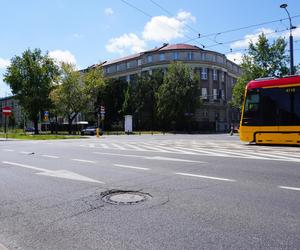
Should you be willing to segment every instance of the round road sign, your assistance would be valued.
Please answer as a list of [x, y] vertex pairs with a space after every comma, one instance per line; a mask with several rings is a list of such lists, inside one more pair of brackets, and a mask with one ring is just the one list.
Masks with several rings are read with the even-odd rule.
[[5, 116], [9, 116], [12, 115], [12, 108], [8, 106], [6, 106], [2, 108], [2, 112]]

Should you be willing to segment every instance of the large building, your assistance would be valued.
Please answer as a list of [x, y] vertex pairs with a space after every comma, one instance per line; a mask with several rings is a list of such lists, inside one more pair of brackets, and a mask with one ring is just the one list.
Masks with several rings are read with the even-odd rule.
[[12, 108], [12, 114], [11, 118], [7, 119], [7, 123], [9, 120], [11, 124], [10, 125], [15, 127], [15, 126], [19, 125], [23, 122], [21, 108], [19, 104], [18, 105], [18, 101], [11, 96], [9, 97], [0, 98], [0, 128], [3, 129], [5, 124], [5, 117], [2, 113], [2, 108], [6, 106], [8, 106]]
[[125, 80], [130, 83], [139, 75], [148, 72], [149, 74], [158, 69], [166, 71], [170, 63], [178, 61], [185, 63], [198, 75], [200, 80], [199, 85], [203, 102], [200, 109], [198, 109], [195, 115], [195, 120], [198, 124], [199, 129], [209, 130], [224, 131], [228, 130], [231, 123], [238, 123], [239, 117], [238, 112], [230, 107], [229, 102], [232, 96], [232, 90], [237, 78], [241, 73], [240, 67], [233, 62], [227, 59], [225, 55], [217, 52], [202, 49], [196, 46], [185, 44], [181, 44], [171, 45], [165, 44], [161, 47], [118, 59], [106, 62], [101, 65], [104, 70], [104, 75], [107, 77], [120, 78]]

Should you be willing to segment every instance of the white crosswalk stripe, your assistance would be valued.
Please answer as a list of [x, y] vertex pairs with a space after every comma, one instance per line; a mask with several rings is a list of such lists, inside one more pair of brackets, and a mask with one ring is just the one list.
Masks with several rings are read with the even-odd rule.
[[[193, 155], [215, 157], [237, 158], [248, 159], [255, 159], [277, 161], [300, 162], [300, 148], [296, 147], [283, 147], [261, 146], [243, 144], [239, 142], [215, 141], [217, 142], [193, 141], [179, 141], [175, 142], [166, 140], [167, 141], [150, 141], [146, 143], [137, 141], [128, 143], [122, 142], [105, 143], [93, 144], [92, 147], [96, 149], [111, 150], [134, 151], [154, 153], [157, 152], [176, 155]], [[91, 144], [80, 144], [81, 147], [91, 148]]]

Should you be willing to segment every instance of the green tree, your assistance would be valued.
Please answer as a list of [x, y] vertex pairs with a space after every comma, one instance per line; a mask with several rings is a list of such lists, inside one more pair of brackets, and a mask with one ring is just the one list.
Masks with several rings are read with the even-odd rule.
[[248, 54], [244, 55], [242, 59], [241, 67], [242, 71], [242, 75], [238, 78], [237, 82], [234, 87], [233, 92], [233, 96], [231, 104], [235, 107], [241, 108], [243, 95], [244, 95], [245, 87], [248, 82], [257, 78], [266, 77], [280, 77], [288, 74], [288, 66], [287, 68], [288, 57], [285, 53], [285, 49], [287, 44], [283, 38], [278, 38], [271, 44], [268, 40], [264, 34], [261, 34], [258, 40], [255, 44], [251, 42], [249, 45]]
[[133, 91], [133, 87], [129, 84], [127, 84], [127, 87], [124, 94], [124, 101], [122, 105], [122, 114], [125, 115], [133, 115], [135, 110], [135, 104], [133, 98], [134, 98]]
[[50, 96], [54, 104], [58, 114], [62, 115], [68, 118], [68, 128], [70, 135], [72, 131], [72, 123], [74, 119], [75, 119], [79, 112], [81, 112], [85, 110], [88, 99], [85, 88], [84, 84], [81, 80], [81, 74], [76, 70], [74, 65], [65, 63], [62, 63], [61, 68], [61, 74], [59, 83], [51, 93]]
[[159, 117], [163, 123], [165, 128], [175, 122], [176, 129], [180, 129], [187, 128], [189, 122], [197, 107], [199, 106], [200, 102], [198, 86], [198, 79], [188, 67], [188, 66], [182, 63], [174, 63], [169, 66], [167, 73], [165, 75], [163, 84], [159, 88], [157, 94], [157, 111]]
[[140, 128], [145, 129], [149, 129], [153, 130], [155, 126], [155, 121], [157, 120], [156, 115], [156, 94], [160, 86], [163, 82], [163, 74], [162, 70], [157, 70], [150, 74], [145, 74], [137, 78], [136, 86], [135, 84], [134, 89], [134, 95], [133, 99], [134, 99], [135, 108], [134, 112], [136, 117], [138, 117], [139, 124]]
[[39, 116], [43, 111], [48, 110], [51, 105], [51, 102], [49, 98], [49, 94], [53, 86], [53, 82], [57, 79], [58, 73], [58, 68], [48, 54], [42, 55], [41, 49], [36, 49], [32, 51], [28, 49], [20, 56], [16, 56], [11, 59], [11, 64], [8, 68], [4, 76], [4, 81], [10, 86], [15, 97], [28, 115], [29, 119], [33, 121], [35, 129], [35, 134], [38, 134], [38, 126]]
[[105, 80], [106, 84], [105, 85], [105, 90], [103, 96], [103, 104], [105, 107], [106, 114], [105, 115], [105, 127], [110, 129], [113, 124], [119, 124], [119, 122], [123, 119], [122, 115], [123, 117], [122, 109], [125, 98], [125, 93], [128, 85], [126, 81], [118, 79], [111, 78]]
[[90, 69], [89, 69], [84, 73], [83, 78], [84, 85], [85, 89], [85, 91], [89, 100], [88, 104], [87, 102], [88, 107], [88, 111], [91, 111], [94, 119], [96, 121], [98, 117], [100, 111], [100, 107], [103, 103], [104, 96], [106, 85], [106, 83], [104, 79], [103, 72], [101, 67], [95, 67]]

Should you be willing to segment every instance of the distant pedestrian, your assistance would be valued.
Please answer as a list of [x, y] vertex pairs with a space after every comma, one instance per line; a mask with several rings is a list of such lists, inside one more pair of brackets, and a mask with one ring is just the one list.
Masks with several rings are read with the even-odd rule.
[[231, 124], [230, 135], [233, 136], [234, 132], [234, 128], [233, 124]]

